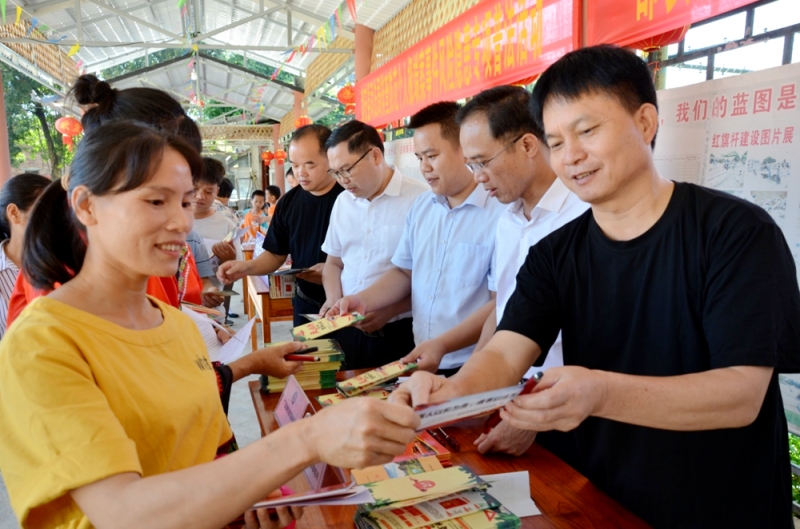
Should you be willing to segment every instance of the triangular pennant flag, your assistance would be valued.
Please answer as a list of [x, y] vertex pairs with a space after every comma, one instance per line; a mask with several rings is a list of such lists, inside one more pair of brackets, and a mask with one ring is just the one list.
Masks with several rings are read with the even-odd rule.
[[199, 51], [197, 43], [192, 45], [192, 49], [196, 54]]
[[28, 29], [27, 34], [26, 32], [26, 37], [30, 36], [32, 32], [38, 24], [38, 19], [33, 17], [31, 21], [31, 25]]
[[332, 43], [334, 39], [335, 40], [336, 35], [335, 30], [335, 26], [334, 15], [331, 15], [328, 22], [328, 28], [330, 36], [330, 40]]
[[345, 0], [350, 14], [353, 21], [357, 23], [356, 14], [356, 9], [355, 0]]
[[48, 39], [48, 42], [52, 44], [56, 44], [66, 38], [66, 35], [64, 35], [56, 39]]
[[296, 49], [293, 49], [286, 62], [289, 63], [293, 60], [297, 51]]
[[42, 25], [39, 29], [40, 32], [42, 33], [46, 33], [50, 30], [49, 26], [45, 25]]
[[72, 46], [68, 52], [68, 57], [71, 57], [77, 54], [81, 47], [79, 43], [77, 43]]
[[16, 6], [16, 17], [15, 24], [19, 24], [19, 23], [21, 19], [22, 12], [22, 8], [20, 6]]
[[195, 61], [194, 56], [189, 62], [187, 65], [187, 69], [191, 69], [190, 70], [194, 67]]
[[342, 6], [340, 5], [334, 13], [336, 20], [338, 26], [340, 30], [342, 29], [341, 14]]
[[6, 13], [7, 1], [5, 0], [0, 0], [0, 8], [2, 11], [2, 17], [3, 23], [5, 26], [6, 22]]
[[179, 9], [182, 9], [184, 6], [186, 2], [186, 0], [178, 0], [177, 5]]

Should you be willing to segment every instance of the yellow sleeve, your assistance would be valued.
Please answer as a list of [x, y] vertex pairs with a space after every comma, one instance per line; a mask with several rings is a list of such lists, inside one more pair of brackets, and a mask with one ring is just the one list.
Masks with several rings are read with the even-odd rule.
[[80, 333], [80, 329], [65, 329], [29, 320], [19, 322], [0, 344], [0, 432], [0, 464], [14, 511], [23, 527], [30, 527], [25, 523], [32, 510], [53, 502], [60, 505], [70, 501], [63, 497], [68, 491], [119, 473], [130, 472], [142, 473], [135, 443], [128, 437], [94, 378], [75, 341], [70, 337], [70, 333]]

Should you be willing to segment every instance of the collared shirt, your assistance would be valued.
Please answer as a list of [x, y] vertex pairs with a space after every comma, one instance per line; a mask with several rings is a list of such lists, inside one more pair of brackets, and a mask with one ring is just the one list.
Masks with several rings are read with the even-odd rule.
[[[402, 234], [406, 216], [417, 197], [429, 189], [426, 184], [402, 175], [396, 168], [392, 177], [382, 194], [370, 201], [364, 198], [359, 198], [348, 192], [342, 193], [334, 204], [328, 229], [322, 250], [329, 255], [340, 258], [344, 265], [341, 277], [342, 295], [352, 295], [369, 287], [385, 272], [392, 267], [391, 261]], [[410, 312], [395, 317], [392, 321], [410, 316]]]
[[7, 255], [5, 249], [6, 245], [10, 241], [6, 240], [0, 243], [0, 339], [5, 334], [9, 303], [10, 298], [19, 273], [19, 269]]
[[212, 209], [221, 213], [228, 219], [237, 224], [241, 223], [241, 219], [238, 218], [236, 214], [230, 207], [226, 206], [221, 202], [217, 198], [212, 204]]
[[[437, 196], [431, 191], [424, 194], [415, 202], [406, 218], [403, 234], [392, 261], [395, 266], [412, 271], [412, 307], [414, 335], [416, 344], [436, 337], [453, 328], [491, 299], [489, 286], [494, 252], [497, 221], [505, 208], [479, 184], [461, 205], [451, 209], [445, 197]], [[471, 346], [444, 356], [439, 368], [450, 369], [463, 365], [475, 347]]]
[[[576, 195], [570, 191], [558, 177], [532, 210], [530, 221], [524, 216], [521, 198], [509, 205], [505, 212], [501, 215], [497, 225], [496, 261], [497, 323], [501, 321], [505, 307], [516, 287], [516, 277], [528, 254], [529, 249], [543, 238], [581, 215], [590, 207], [587, 203], [580, 201]], [[536, 371], [563, 365], [561, 335], [559, 334], [547, 357], [544, 365]]]

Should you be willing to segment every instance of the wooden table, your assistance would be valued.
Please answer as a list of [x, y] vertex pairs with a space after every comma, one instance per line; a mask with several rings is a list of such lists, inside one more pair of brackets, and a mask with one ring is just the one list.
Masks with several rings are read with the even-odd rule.
[[[584, 477], [548, 451], [535, 443], [524, 456], [489, 455], [485, 456], [478, 453], [472, 442], [481, 432], [483, 420], [479, 419], [463, 422], [456, 426], [447, 427], [447, 433], [458, 441], [462, 451], [452, 454], [453, 464], [467, 466], [480, 475], [529, 470], [531, 496], [543, 514], [522, 519], [522, 528], [648, 528], [648, 525], [598, 489]], [[326, 506], [307, 508], [302, 519], [297, 524], [297, 529], [352, 529], [355, 506]], [[263, 436], [277, 428], [272, 412], [279, 399], [280, 394], [262, 394], [258, 381], [250, 381], [249, 387]], [[310, 490], [305, 478], [301, 473], [287, 484], [297, 492]], [[315, 405], [314, 396], [333, 392], [333, 390], [307, 391]], [[341, 379], [349, 378], [353, 373], [341, 372]]]
[[[245, 316], [252, 317], [248, 311], [249, 309], [248, 276], [244, 276], [242, 279], [243, 301]], [[244, 261], [249, 261], [253, 259], [254, 249], [243, 249], [242, 252]]]
[[[285, 321], [293, 319], [293, 310], [291, 298], [282, 298], [272, 299], [270, 295], [269, 282], [262, 276], [249, 276], [247, 284], [247, 311], [248, 317], [256, 317], [256, 323], [261, 322], [263, 342], [267, 343], [271, 342], [271, 321]], [[254, 324], [251, 334], [252, 346], [255, 351], [259, 346], [257, 338], [258, 332]]]

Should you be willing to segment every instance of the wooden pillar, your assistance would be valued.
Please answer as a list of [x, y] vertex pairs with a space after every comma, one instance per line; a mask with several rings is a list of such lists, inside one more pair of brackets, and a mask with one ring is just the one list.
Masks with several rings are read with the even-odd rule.
[[359, 24], [355, 24], [355, 78], [356, 82], [370, 74], [373, 49], [374, 30], [366, 26]]
[[4, 98], [4, 89], [3, 85], [2, 74], [0, 74], [0, 123], [2, 124], [0, 127], [0, 188], [12, 177], [12, 170], [10, 160], [7, 117], [6, 116]]
[[[281, 189], [282, 195], [285, 191], [285, 175], [284, 168], [285, 164], [279, 164], [275, 161], [273, 161], [274, 167], [274, 171], [271, 171], [273, 175], [272, 182]], [[273, 152], [275, 152], [282, 147], [280, 141], [280, 124], [278, 123], [272, 125], [273, 135]]]

